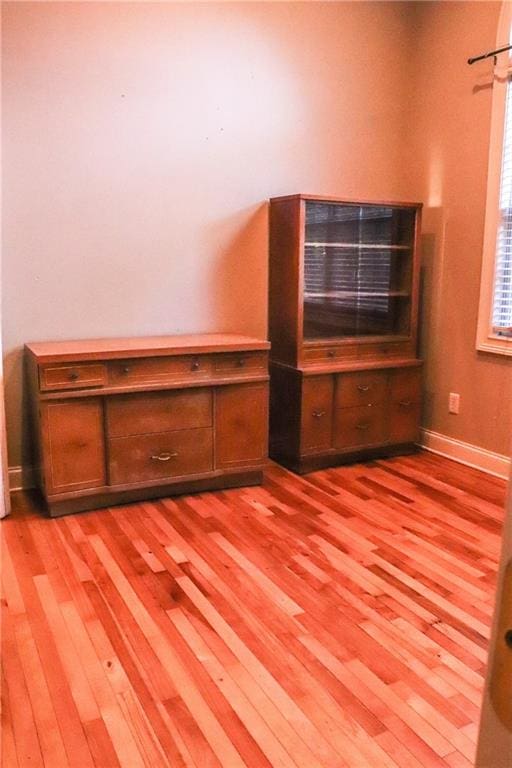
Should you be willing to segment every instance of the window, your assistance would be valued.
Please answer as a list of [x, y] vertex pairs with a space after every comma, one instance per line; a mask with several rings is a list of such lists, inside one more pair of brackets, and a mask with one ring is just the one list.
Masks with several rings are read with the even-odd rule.
[[498, 336], [512, 337], [512, 87], [510, 79], [507, 84], [505, 114], [505, 123], [503, 145], [503, 152], [501, 168], [500, 195], [498, 214], [498, 227], [495, 260], [495, 270], [493, 292], [492, 331]]
[[[495, 72], [494, 81], [487, 199], [477, 343], [478, 350], [512, 355], [512, 59], [507, 60], [504, 53]], [[503, 4], [497, 40], [511, 39], [511, 4], [507, 2]]]

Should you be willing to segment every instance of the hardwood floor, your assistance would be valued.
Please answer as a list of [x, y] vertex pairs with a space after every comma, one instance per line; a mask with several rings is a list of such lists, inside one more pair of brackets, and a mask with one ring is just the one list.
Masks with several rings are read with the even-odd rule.
[[47, 767], [108, 768], [179, 767], [380, 768], [465, 767], [473, 762], [499, 552], [505, 483], [425, 452], [412, 456], [322, 471], [301, 478], [272, 465], [262, 486], [130, 505], [55, 519], [42, 518], [26, 495], [15, 497], [15, 513], [2, 523], [3, 768]]

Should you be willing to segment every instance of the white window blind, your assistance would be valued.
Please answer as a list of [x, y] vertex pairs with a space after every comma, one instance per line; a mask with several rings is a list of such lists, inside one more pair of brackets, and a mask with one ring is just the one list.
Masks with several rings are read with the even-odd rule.
[[497, 336], [512, 337], [512, 83], [510, 78], [507, 85], [503, 150], [500, 184], [499, 207], [499, 216], [496, 249], [495, 271], [492, 312], [492, 321], [493, 331]]

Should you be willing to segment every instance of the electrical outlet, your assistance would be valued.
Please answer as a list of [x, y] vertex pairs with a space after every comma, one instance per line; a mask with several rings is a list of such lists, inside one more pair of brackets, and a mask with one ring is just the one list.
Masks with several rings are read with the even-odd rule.
[[449, 413], [455, 414], [459, 414], [460, 399], [460, 395], [457, 393], [449, 393]]

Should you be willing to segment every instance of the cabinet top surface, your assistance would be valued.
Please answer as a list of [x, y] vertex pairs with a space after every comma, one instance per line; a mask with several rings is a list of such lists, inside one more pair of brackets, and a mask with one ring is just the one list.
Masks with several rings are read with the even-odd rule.
[[275, 202], [297, 200], [328, 202], [341, 204], [365, 206], [377, 205], [380, 206], [385, 205], [393, 207], [404, 207], [421, 208], [424, 203], [416, 202], [382, 200], [362, 200], [336, 196], [312, 195], [299, 193], [271, 198], [270, 199], [271, 203]]
[[194, 354], [216, 352], [266, 350], [270, 348], [270, 343], [264, 340], [236, 334], [213, 334], [208, 334], [113, 338], [29, 343], [25, 345], [25, 349], [36, 358], [37, 362], [51, 362], [55, 361], [113, 359], [125, 357], [144, 357], [190, 353]]

